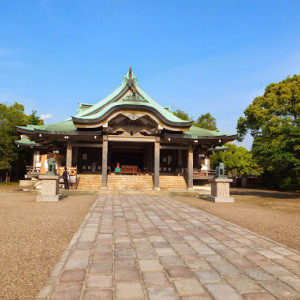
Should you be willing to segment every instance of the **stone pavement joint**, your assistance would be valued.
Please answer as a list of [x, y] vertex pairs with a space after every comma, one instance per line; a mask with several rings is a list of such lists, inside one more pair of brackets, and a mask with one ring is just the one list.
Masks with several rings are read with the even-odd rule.
[[41, 300], [60, 299], [85, 300], [89, 299], [120, 300], [128, 299], [133, 300], [145, 299], [156, 300], [219, 299], [223, 300], [246, 299], [300, 299], [300, 253], [296, 251], [190, 206], [162, 195], [114, 195], [99, 196], [56, 266], [37, 299]]

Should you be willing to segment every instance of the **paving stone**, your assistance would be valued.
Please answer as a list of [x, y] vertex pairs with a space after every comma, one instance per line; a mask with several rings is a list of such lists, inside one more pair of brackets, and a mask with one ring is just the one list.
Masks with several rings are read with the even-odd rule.
[[114, 253], [115, 257], [120, 258], [130, 257], [134, 257], [135, 253], [133, 250], [121, 250], [119, 251], [115, 251]]
[[136, 254], [138, 259], [153, 259], [157, 257], [157, 255], [153, 252], [137, 252], [137, 254]]
[[211, 269], [210, 265], [203, 259], [186, 259], [185, 262], [191, 270], [207, 270]]
[[74, 284], [59, 284], [54, 287], [54, 290], [51, 296], [51, 299], [56, 300], [62, 300], [60, 299], [69, 300], [78, 300], [80, 296], [82, 285], [73, 283]]
[[239, 275], [240, 273], [241, 275], [241, 271], [237, 269], [237, 268], [230, 264], [223, 264], [221, 265], [215, 265], [214, 268], [222, 275], [228, 277], [234, 277]]
[[152, 242], [164, 242], [165, 240], [166, 239], [160, 236], [149, 236], [149, 240]]
[[226, 279], [237, 291], [241, 293], [250, 292], [262, 291], [263, 290], [260, 285], [255, 282], [255, 281], [251, 279], [248, 276], [243, 275], [233, 278], [226, 278]]
[[97, 299], [106, 300], [113, 300], [113, 291], [111, 290], [85, 290], [83, 294], [83, 300], [93, 300]]
[[86, 269], [88, 265], [89, 261], [89, 259], [69, 259], [66, 264], [65, 269]]
[[254, 270], [249, 270], [245, 271], [246, 274], [253, 279], [257, 281], [275, 281], [275, 278], [264, 271], [259, 269], [252, 269]]
[[274, 276], [281, 275], [292, 275], [292, 273], [288, 271], [288, 270], [277, 264], [269, 264], [267, 265], [262, 265], [261, 268], [263, 269]]
[[86, 272], [85, 268], [84, 270], [67, 270], [63, 271], [61, 276], [60, 277], [60, 282], [82, 282], [85, 278]]
[[182, 296], [181, 295], [180, 300], [213, 300], [213, 298], [207, 294], [208, 295], [192, 295]]
[[139, 298], [144, 299], [144, 294], [141, 283], [131, 283], [119, 282], [121, 283], [116, 283], [116, 299], [132, 299]]
[[89, 267], [88, 273], [98, 273], [107, 274], [111, 274], [113, 269], [113, 264], [111, 263], [91, 263]]
[[195, 273], [199, 280], [203, 283], [212, 283], [221, 281], [222, 279], [219, 274], [214, 270], [206, 270], [202, 271], [196, 271]]
[[245, 256], [247, 259], [260, 266], [264, 264], [270, 264], [271, 262], [272, 261], [268, 258], [256, 252], [251, 253], [253, 254], [246, 254]]
[[214, 297], [215, 300], [242, 300], [242, 298], [233, 288], [233, 287], [228, 284], [220, 283], [222, 284], [207, 284], [205, 285], [210, 294]]
[[207, 247], [203, 247], [201, 248], [196, 248], [195, 250], [201, 255], [213, 255], [217, 253], [212, 249]]
[[131, 268], [136, 266], [136, 262], [135, 258], [116, 258], [115, 261], [115, 268], [121, 268], [119, 267], [127, 268]]
[[148, 287], [147, 290], [149, 298], [149, 300], [174, 300], [178, 299], [178, 297], [173, 287]]
[[270, 259], [279, 258], [283, 258], [283, 256], [275, 252], [268, 250], [270, 251], [266, 250], [262, 250], [264, 251], [258, 251], [258, 253]]
[[266, 292], [248, 292], [250, 293], [245, 293], [243, 294], [243, 298], [246, 300], [277, 300], [272, 295]]
[[145, 285], [150, 286], [160, 286], [171, 285], [171, 284], [164, 273], [164, 272], [157, 271], [155, 272], [143, 272], [142, 274]]
[[115, 243], [114, 245], [116, 250], [132, 249], [130, 248], [132, 248], [130, 243], [127, 243], [123, 242], [121, 243]]
[[172, 278], [188, 278], [193, 277], [195, 276], [193, 272], [186, 266], [167, 266], [166, 269], [166, 271], [169, 277]]
[[85, 250], [92, 249], [93, 247], [93, 243], [79, 243], [76, 245], [76, 249]]
[[160, 260], [139, 260], [139, 265], [142, 272], [147, 271], [161, 271], [163, 268], [159, 261]]
[[112, 276], [104, 275], [88, 275], [86, 281], [86, 286], [89, 288], [111, 288], [112, 286]]
[[161, 263], [165, 266], [184, 265], [185, 265], [184, 261], [180, 258], [176, 256], [163, 256], [165, 257], [160, 257], [160, 259]]
[[268, 291], [274, 296], [280, 299], [291, 299], [299, 295], [298, 293], [287, 285], [281, 282], [277, 281], [278, 282], [261, 282], [260, 284]]
[[172, 248], [155, 248], [155, 250], [158, 256], [177, 256], [177, 255]]
[[127, 281], [125, 282], [134, 281], [140, 281], [141, 279], [138, 271], [137, 268], [116, 268], [115, 271], [115, 281]]
[[278, 278], [282, 281], [283, 281], [292, 287], [297, 291], [300, 292], [300, 278], [295, 276], [281, 276]]
[[180, 295], [186, 295], [205, 294], [206, 292], [204, 288], [199, 282], [198, 280], [194, 279], [177, 279], [173, 281], [173, 283], [177, 290]]
[[85, 250], [77, 249], [75, 250], [74, 250], [70, 257], [72, 259], [87, 259], [89, 258], [91, 254], [91, 250]]

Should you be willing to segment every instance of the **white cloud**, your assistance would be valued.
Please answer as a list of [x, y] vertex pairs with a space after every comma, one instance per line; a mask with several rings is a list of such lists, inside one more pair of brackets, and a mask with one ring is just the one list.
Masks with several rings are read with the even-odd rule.
[[40, 115], [40, 117], [43, 121], [44, 120], [54, 119], [54, 116], [51, 114], [44, 114]]

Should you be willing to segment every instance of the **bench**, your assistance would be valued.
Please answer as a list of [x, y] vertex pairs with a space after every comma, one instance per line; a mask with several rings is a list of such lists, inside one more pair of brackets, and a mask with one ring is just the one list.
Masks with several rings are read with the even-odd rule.
[[138, 166], [134, 165], [122, 165], [121, 168], [121, 173], [124, 174], [138, 174]]

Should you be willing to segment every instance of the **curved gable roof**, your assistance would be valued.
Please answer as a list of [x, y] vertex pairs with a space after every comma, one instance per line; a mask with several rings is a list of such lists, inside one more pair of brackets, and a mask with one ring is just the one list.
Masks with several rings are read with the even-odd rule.
[[[175, 116], [168, 110], [161, 106], [142, 90], [138, 84], [136, 76], [130, 70], [124, 77], [121, 85], [113, 92], [103, 100], [88, 108], [83, 111], [81, 111], [71, 118], [76, 126], [94, 124], [105, 121], [106, 118], [117, 110], [127, 109], [140, 111], [141, 110], [150, 111], [158, 116], [161, 122], [169, 126], [173, 126], [176, 128], [184, 128], [188, 129], [193, 123], [190, 121], [185, 121]], [[125, 97], [128, 92], [129, 90], [132, 94]]]

